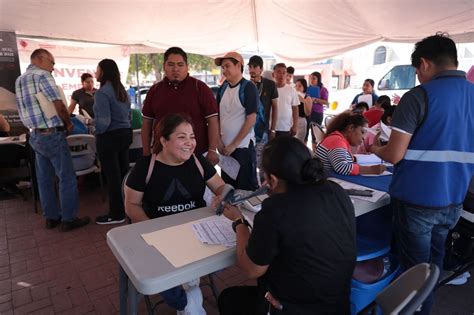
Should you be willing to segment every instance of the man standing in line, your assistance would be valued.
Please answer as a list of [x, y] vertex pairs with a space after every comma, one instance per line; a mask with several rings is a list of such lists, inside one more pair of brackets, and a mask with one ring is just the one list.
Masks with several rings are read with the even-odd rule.
[[142, 134], [143, 152], [145, 156], [150, 155], [153, 125], [168, 114], [177, 113], [181, 113], [189, 115], [192, 120], [197, 144], [195, 152], [199, 154], [207, 153], [207, 159], [214, 165], [218, 163], [217, 147], [219, 139], [218, 110], [216, 101], [210, 88], [203, 82], [189, 76], [188, 71], [187, 55], [180, 47], [171, 47], [164, 54], [164, 66], [165, 78], [161, 81], [152, 86], [147, 94], [142, 111], [143, 120], [142, 123]]
[[287, 68], [286, 83], [294, 88], [295, 82], [294, 84], [294, 80], [293, 82], [294, 76], [295, 68], [291, 66], [288, 66]]
[[[24, 74], [16, 79], [16, 89], [17, 105], [20, 118], [25, 126], [30, 129], [31, 135], [29, 142], [35, 152], [37, 180], [41, 204], [46, 221], [46, 229], [52, 229], [62, 222], [61, 231], [68, 231], [88, 224], [90, 219], [86, 217], [80, 218], [76, 216], [79, 209], [79, 200], [76, 177], [70, 152], [66, 137], [67, 133], [72, 131], [73, 125], [70, 120], [68, 111], [63, 101], [52, 74], [55, 63], [53, 55], [45, 49], [37, 49], [30, 55], [31, 63]], [[40, 105], [36, 97], [40, 94], [54, 105], [55, 115], [47, 115]], [[59, 192], [60, 202], [56, 199], [55, 183], [57, 175], [59, 179]]]
[[[393, 228], [397, 242], [402, 270], [406, 270], [419, 263], [434, 263], [442, 270], [445, 251], [445, 243], [448, 232], [458, 221], [471, 177], [474, 173], [474, 142], [472, 138], [474, 131], [474, 85], [466, 80], [465, 73], [457, 70], [458, 63], [455, 43], [444, 35], [439, 34], [425, 38], [416, 44], [411, 58], [421, 84], [407, 92], [401, 99], [393, 115], [391, 136], [386, 146], [373, 145], [371, 151], [383, 159], [396, 165], [390, 188], [393, 211]], [[421, 313], [429, 315], [434, 298], [430, 296], [423, 305]]]
[[[263, 60], [259, 55], [255, 55], [250, 58], [248, 63], [250, 78], [252, 82], [256, 85], [260, 98], [260, 100], [264, 108], [264, 116], [265, 124], [263, 133], [260, 139], [256, 138], [256, 151], [257, 167], [261, 169], [261, 158], [264, 146], [270, 140], [274, 138], [276, 133], [275, 126], [278, 115], [277, 103], [278, 95], [278, 91], [276, 87], [275, 82], [269, 79], [262, 77], [263, 67]], [[264, 173], [260, 173], [261, 180]]]
[[275, 125], [276, 132], [276, 136], [287, 135], [295, 136], [297, 131], [298, 111], [298, 106], [300, 103], [295, 89], [290, 85], [286, 84], [287, 72], [285, 63], [277, 63], [273, 69], [273, 75], [278, 91], [278, 98], [277, 102], [278, 106], [278, 118]]
[[258, 91], [255, 85], [243, 78], [243, 72], [244, 62], [242, 56], [236, 52], [229, 52], [225, 56], [215, 59], [215, 64], [221, 67], [226, 80], [219, 90], [218, 95], [220, 126], [221, 141], [219, 145], [219, 151], [226, 155], [231, 156], [239, 162], [240, 168], [236, 179], [235, 180], [222, 171], [222, 179], [237, 189], [248, 190], [254, 190], [258, 188], [256, 172], [256, 160], [254, 127], [257, 115], [257, 108], [259, 101]]

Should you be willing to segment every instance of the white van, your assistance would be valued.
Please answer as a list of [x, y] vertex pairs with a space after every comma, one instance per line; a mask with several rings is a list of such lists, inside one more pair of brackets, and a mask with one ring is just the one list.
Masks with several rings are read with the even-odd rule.
[[[392, 99], [398, 95], [400, 97], [409, 90], [419, 84], [416, 74], [416, 69], [409, 64], [395, 63], [388, 63], [374, 66], [365, 78], [369, 78], [373, 79], [375, 83], [374, 90], [378, 96], [385, 95], [389, 96]], [[325, 111], [325, 115], [335, 115], [340, 113], [345, 110], [349, 109], [352, 102], [355, 96], [363, 91], [361, 88], [346, 88], [348, 89], [338, 90], [330, 93], [329, 98], [330, 107]], [[474, 61], [471, 57], [470, 59], [460, 60], [458, 69], [467, 72], [474, 63]], [[338, 104], [336, 109], [331, 109], [331, 104], [336, 101]]]

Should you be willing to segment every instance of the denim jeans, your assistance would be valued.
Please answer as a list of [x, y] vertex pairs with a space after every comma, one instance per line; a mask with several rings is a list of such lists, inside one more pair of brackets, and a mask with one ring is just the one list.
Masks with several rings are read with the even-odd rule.
[[[52, 133], [42, 134], [33, 132], [29, 140], [31, 146], [35, 152], [35, 160], [36, 172], [39, 194], [44, 216], [48, 219], [57, 219], [62, 215], [62, 221], [71, 221], [76, 217], [79, 207], [79, 200], [76, 177], [70, 152], [66, 139], [65, 133], [61, 131], [51, 132]], [[57, 176], [59, 180], [59, 193], [60, 205], [58, 202], [55, 190], [55, 179]]]
[[[452, 206], [439, 209], [424, 209], [420, 207], [414, 207], [397, 200], [392, 200], [393, 214], [393, 230], [397, 243], [401, 270], [404, 271], [415, 265], [422, 263], [434, 263], [443, 271], [443, 261], [445, 253], [445, 243], [449, 230], [455, 226], [461, 214], [462, 205]], [[432, 294], [423, 304], [421, 314], [429, 314], [433, 301]]]

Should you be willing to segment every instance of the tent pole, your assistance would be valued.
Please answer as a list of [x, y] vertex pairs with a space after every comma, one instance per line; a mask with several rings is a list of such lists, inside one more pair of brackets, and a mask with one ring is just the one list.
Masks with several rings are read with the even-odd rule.
[[136, 96], [137, 94], [137, 100], [138, 106], [140, 110], [142, 109], [141, 98], [140, 90], [139, 73], [139, 67], [138, 54], [135, 54], [135, 65], [136, 73], [137, 87], [137, 91]]

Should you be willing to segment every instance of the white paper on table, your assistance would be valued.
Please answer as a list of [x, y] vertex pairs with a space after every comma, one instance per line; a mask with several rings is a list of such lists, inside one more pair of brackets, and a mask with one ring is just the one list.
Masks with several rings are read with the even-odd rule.
[[386, 193], [382, 191], [377, 190], [360, 185], [356, 184], [336, 178], [330, 177], [328, 179], [338, 184], [344, 189], [368, 190], [372, 191], [372, 197], [364, 196], [358, 196], [350, 195], [350, 198], [358, 199], [367, 201], [372, 202], [376, 202], [383, 197]]
[[356, 156], [357, 164], [363, 165], [370, 164], [380, 164], [383, 162], [377, 155], [373, 154], [354, 154], [355, 158]]
[[372, 102], [372, 94], [363, 94], [358, 97], [358, 103], [362, 102], [366, 102], [368, 104], [369, 108], [372, 107], [373, 103]]
[[197, 238], [202, 242], [206, 244], [212, 245], [216, 245], [221, 244], [227, 247], [234, 247], [236, 243], [236, 237], [235, 233], [232, 229], [232, 222], [224, 216], [213, 216], [201, 220], [196, 222], [192, 225], [193, 230]]
[[228, 249], [223, 245], [207, 245], [202, 243], [195, 235], [193, 231], [192, 225], [199, 221], [193, 221], [184, 224], [175, 226], [149, 233], [143, 234], [141, 235], [148, 245], [155, 247], [173, 266], [177, 268], [189, 264], [224, 251]]
[[388, 171], [384, 171], [383, 173], [379, 174], [360, 174], [361, 176], [372, 177], [385, 176], [392, 175], [392, 173]]

